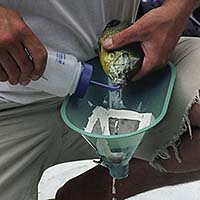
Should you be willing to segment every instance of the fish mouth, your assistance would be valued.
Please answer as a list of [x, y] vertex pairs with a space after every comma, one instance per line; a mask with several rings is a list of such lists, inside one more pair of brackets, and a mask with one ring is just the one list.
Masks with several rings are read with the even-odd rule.
[[120, 20], [114, 19], [107, 24], [99, 41], [99, 50], [100, 60], [106, 75], [108, 75], [113, 85], [127, 85], [127, 84], [139, 70], [141, 66], [141, 60], [143, 61], [144, 54], [139, 42], [135, 42], [118, 49], [110, 50], [104, 49], [102, 45], [102, 41], [106, 39], [104, 38], [110, 37], [114, 34], [119, 32], [123, 30], [128, 27], [130, 23], [121, 22]]

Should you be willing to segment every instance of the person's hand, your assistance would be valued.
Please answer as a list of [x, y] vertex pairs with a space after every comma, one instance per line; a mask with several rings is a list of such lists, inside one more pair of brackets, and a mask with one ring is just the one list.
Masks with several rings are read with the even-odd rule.
[[145, 56], [144, 57], [143, 64], [141, 70], [135, 75], [133, 79], [136, 80], [142, 77], [155, 70], [159, 69], [164, 66], [172, 53], [177, 43], [177, 42], [183, 31], [187, 20], [187, 17], [182, 9], [182, 17], [176, 9], [177, 8], [172, 8], [168, 6], [162, 6], [158, 8], [153, 10], [152, 10], [145, 15], [128, 28], [121, 32], [116, 34], [111, 38], [106, 39], [103, 44], [104, 48], [109, 50], [113, 49], [117, 49], [133, 42], [140, 41]]
[[15, 85], [19, 83], [24, 86], [28, 84], [32, 80], [38, 80], [44, 71], [46, 64], [47, 56], [47, 52], [45, 48], [39, 40], [31, 30], [25, 23], [20, 15], [16, 12], [12, 10], [6, 8], [0, 7], [0, 81], [2, 82], [7, 81], [11, 84]]

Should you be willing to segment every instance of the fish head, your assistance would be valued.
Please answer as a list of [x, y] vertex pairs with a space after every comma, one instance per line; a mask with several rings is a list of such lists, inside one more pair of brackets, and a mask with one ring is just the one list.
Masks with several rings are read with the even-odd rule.
[[111, 80], [114, 85], [126, 85], [127, 81], [132, 79], [134, 75], [138, 72], [141, 67], [143, 60], [144, 54], [139, 42], [133, 43], [126, 46], [122, 48], [115, 50], [107, 50], [103, 47], [102, 43], [105, 39], [110, 37], [114, 34], [119, 32], [130, 26], [130, 24], [126, 22], [121, 23], [119, 20], [112, 20], [105, 28], [99, 41], [99, 56], [102, 67], [107, 76], [110, 77]]

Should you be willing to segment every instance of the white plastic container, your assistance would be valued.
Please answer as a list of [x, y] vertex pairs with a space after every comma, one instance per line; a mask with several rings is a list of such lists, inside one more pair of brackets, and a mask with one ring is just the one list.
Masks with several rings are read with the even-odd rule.
[[74, 56], [58, 52], [49, 51], [48, 54], [47, 63], [46, 68], [42, 76], [39, 80], [30, 82], [30, 87], [33, 88], [41, 90], [54, 95], [63, 97], [64, 96], [75, 94], [80, 97], [83, 97], [86, 91], [89, 84], [92, 73], [93, 68], [92, 65], [86, 64], [87, 63], [82, 63], [75, 58]]

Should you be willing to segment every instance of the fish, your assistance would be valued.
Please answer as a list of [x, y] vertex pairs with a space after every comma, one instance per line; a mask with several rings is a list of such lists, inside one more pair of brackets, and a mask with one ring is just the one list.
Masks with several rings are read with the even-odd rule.
[[106, 50], [103, 46], [102, 44], [105, 39], [110, 37], [114, 34], [120, 32], [130, 26], [130, 23], [124, 22], [119, 21], [121, 20], [112, 20], [112, 21], [108, 23], [102, 32], [102, 33], [99, 40], [99, 59], [102, 67], [105, 73], [110, 79], [113, 85], [126, 85], [134, 76], [141, 68], [142, 66], [144, 55], [143, 51], [139, 42], [135, 42], [131, 44], [125, 46], [119, 49], [115, 50]]

